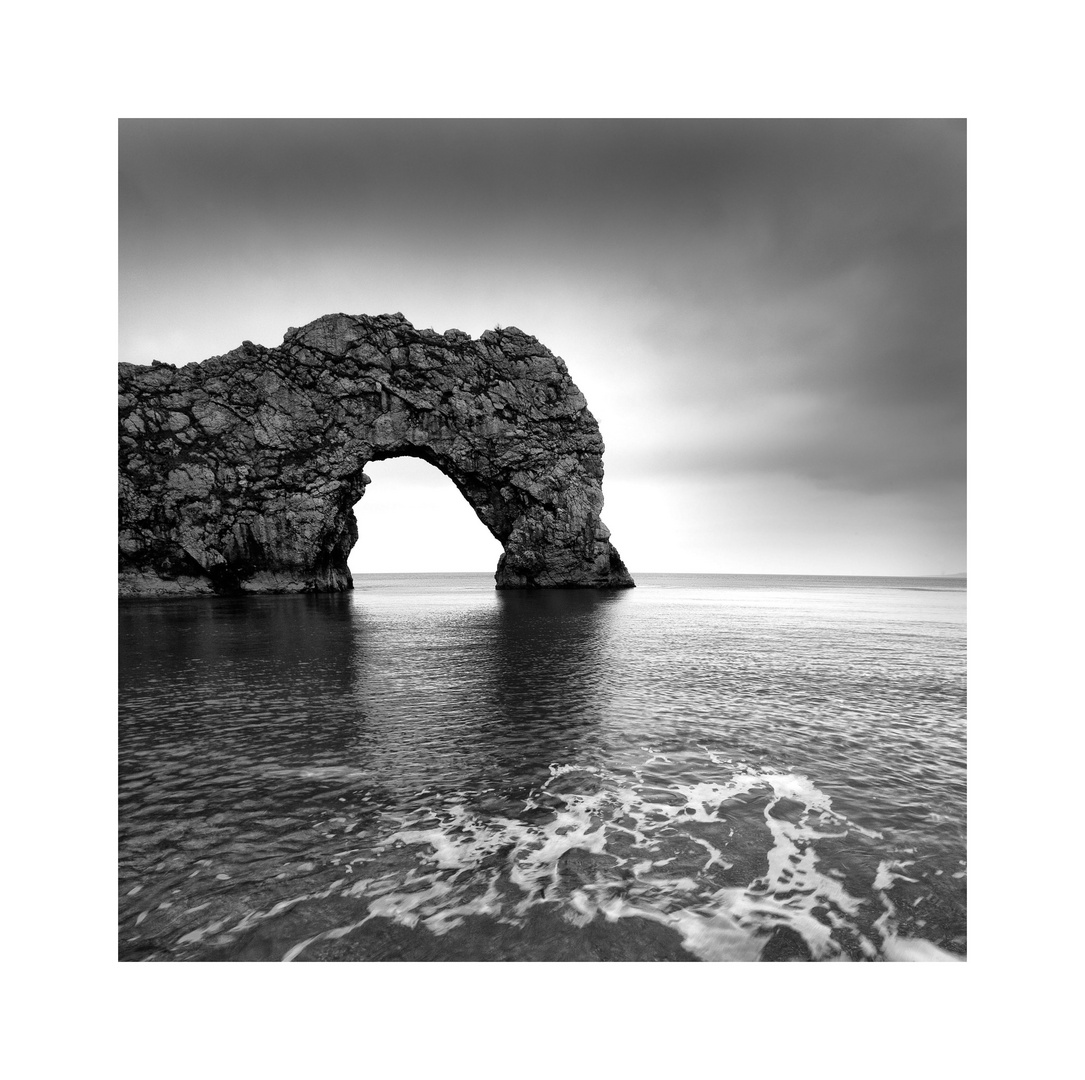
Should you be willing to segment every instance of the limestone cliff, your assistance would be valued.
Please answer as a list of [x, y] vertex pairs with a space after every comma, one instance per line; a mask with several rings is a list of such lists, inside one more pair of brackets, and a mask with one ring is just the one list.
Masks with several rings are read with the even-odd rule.
[[270, 349], [247, 342], [227, 354], [184, 366], [120, 364], [119, 580], [121, 594], [336, 591], [353, 587], [346, 559], [359, 534], [353, 508], [370, 480], [363, 471], [367, 462], [409, 454], [429, 461], [450, 477], [504, 550], [495, 575], [498, 588], [627, 587], [634, 585], [600, 518], [603, 444], [597, 424], [561, 359], [516, 327], [487, 331], [476, 341], [464, 332], [417, 330], [399, 314], [372, 317], [337, 314], [288, 331], [281, 346]]

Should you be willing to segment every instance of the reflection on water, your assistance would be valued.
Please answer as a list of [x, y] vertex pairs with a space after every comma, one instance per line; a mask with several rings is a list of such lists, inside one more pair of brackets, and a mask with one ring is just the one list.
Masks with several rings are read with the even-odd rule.
[[492, 593], [471, 596], [471, 602], [432, 605], [421, 623], [413, 606], [389, 602], [363, 602], [354, 607], [351, 695], [361, 721], [358, 749], [382, 784], [403, 798], [421, 787], [470, 795], [488, 790], [508, 791], [510, 780], [526, 790], [544, 779], [553, 760], [577, 760], [596, 741], [603, 711], [609, 626], [606, 614], [616, 596], [579, 590], [556, 595]]
[[496, 593], [485, 575], [361, 580], [354, 594], [124, 602], [120, 614], [120, 954], [122, 959], [725, 959], [928, 959], [964, 956], [964, 590], [832, 579], [647, 579], [636, 592]]

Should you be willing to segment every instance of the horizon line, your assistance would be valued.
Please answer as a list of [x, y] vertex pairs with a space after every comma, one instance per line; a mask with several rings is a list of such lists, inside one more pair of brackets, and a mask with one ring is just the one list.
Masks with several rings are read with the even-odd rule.
[[[757, 571], [653, 571], [641, 570], [636, 573], [654, 575], [687, 576], [759, 576], [804, 577], [929, 578], [960, 578], [967, 577], [967, 571], [923, 574], [909, 573], [846, 573]], [[348, 566], [352, 575], [385, 575], [424, 574], [431, 575], [468, 574], [490, 575], [495, 572], [488, 570], [356, 570]]]

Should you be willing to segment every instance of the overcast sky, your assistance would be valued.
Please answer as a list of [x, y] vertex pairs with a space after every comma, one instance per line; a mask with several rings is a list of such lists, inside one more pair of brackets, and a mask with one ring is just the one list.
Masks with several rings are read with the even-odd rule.
[[[481, 332], [498, 324], [519, 326], [563, 358], [599, 422], [605, 443], [604, 518], [631, 573], [661, 571], [923, 575], [965, 570], [965, 127], [962, 121], [139, 121], [120, 124], [120, 360], [184, 364], [226, 352], [246, 339], [277, 346], [286, 330], [330, 312], [377, 314], [400, 310], [415, 326]], [[447, 480], [426, 464], [399, 460], [370, 466], [373, 482], [358, 510], [362, 537], [350, 562], [355, 570], [493, 570], [500, 548]]]

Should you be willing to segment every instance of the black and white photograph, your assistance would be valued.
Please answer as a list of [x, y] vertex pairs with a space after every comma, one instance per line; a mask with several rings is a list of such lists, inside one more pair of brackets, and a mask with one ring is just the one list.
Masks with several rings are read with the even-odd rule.
[[127, 962], [963, 962], [968, 958], [966, 664], [966, 121], [962, 119], [199, 119], [130, 117], [118, 120], [119, 361], [117, 959]]

